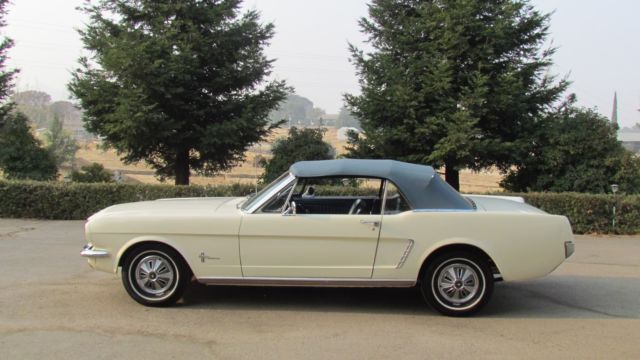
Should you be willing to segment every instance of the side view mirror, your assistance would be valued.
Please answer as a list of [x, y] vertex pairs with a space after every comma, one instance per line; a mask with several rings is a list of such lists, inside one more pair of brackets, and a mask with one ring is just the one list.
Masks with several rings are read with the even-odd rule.
[[283, 212], [283, 216], [295, 216], [297, 213], [297, 206], [295, 202], [296, 201], [291, 201], [289, 207]]

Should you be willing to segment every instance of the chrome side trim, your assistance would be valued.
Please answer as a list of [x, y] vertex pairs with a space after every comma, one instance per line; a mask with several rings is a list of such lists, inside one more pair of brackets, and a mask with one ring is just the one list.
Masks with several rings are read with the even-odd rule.
[[385, 279], [375, 280], [371, 279], [335, 278], [290, 278], [248, 277], [244, 278], [234, 277], [218, 278], [209, 277], [196, 279], [201, 283], [207, 285], [227, 285], [250, 286], [302, 286], [325, 287], [412, 287], [416, 285], [416, 280], [407, 280]]
[[476, 212], [476, 210], [472, 209], [414, 209], [413, 212]]
[[93, 245], [91, 244], [88, 244], [84, 245], [83, 249], [80, 253], [81, 257], [93, 258], [97, 258], [108, 257], [109, 253], [106, 251], [98, 249], [95, 249]]
[[512, 201], [519, 203], [526, 203], [523, 197], [517, 196], [509, 196], [489, 195], [471, 194], [467, 194], [464, 196], [471, 196], [481, 198], [491, 198], [507, 200]]
[[398, 263], [396, 267], [396, 269], [401, 269], [405, 263], [414, 246], [415, 242], [414, 240], [410, 239], [409, 238], [407, 246]]

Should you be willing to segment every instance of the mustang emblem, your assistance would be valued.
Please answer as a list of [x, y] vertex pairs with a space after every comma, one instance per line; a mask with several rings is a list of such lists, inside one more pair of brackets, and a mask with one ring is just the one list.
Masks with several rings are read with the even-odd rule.
[[218, 257], [211, 257], [207, 256], [204, 252], [201, 252], [199, 256], [198, 256], [203, 264], [207, 259], [210, 260], [220, 260], [220, 258]]

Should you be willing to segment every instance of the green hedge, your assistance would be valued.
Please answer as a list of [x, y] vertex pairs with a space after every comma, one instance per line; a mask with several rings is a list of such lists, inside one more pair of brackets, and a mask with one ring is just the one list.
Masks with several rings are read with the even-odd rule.
[[92, 214], [104, 208], [115, 204], [164, 198], [189, 197], [244, 196], [254, 191], [254, 186], [246, 184], [239, 184], [219, 186], [185, 186], [99, 183], [90, 184], [80, 183], [39, 182], [0, 181], [0, 217], [11, 218], [28, 218], [68, 220], [77, 219], [85, 219]]
[[[77, 219], [85, 219], [92, 214], [111, 205], [128, 202], [178, 197], [246, 196], [254, 191], [254, 185], [241, 184], [214, 186], [186, 186], [127, 184], [87, 184], [75, 183], [0, 181], [0, 217], [15, 218], [60, 219], [64, 220]], [[601, 233], [634, 234], [640, 232], [640, 196], [619, 196], [615, 198], [611, 195], [582, 194], [574, 193], [546, 193], [506, 194], [502, 193], [498, 195], [511, 195], [524, 197], [527, 202], [550, 213], [568, 216], [575, 233]], [[612, 227], [612, 207], [617, 204], [616, 228]], [[362, 194], [368, 195], [369, 189], [363, 189]]]
[[[563, 215], [568, 217], [575, 233], [580, 234], [588, 233], [613, 234], [635, 234], [640, 232], [640, 195], [623, 195], [617, 196], [601, 194], [561, 193], [528, 193], [526, 194], [512, 194], [516, 196], [522, 196], [526, 202], [549, 213]], [[614, 204], [616, 208], [616, 227], [612, 226]]]

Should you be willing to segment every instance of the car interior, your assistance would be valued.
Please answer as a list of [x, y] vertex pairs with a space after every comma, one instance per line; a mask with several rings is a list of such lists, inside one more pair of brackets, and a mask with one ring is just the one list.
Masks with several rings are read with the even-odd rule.
[[[282, 212], [288, 199], [289, 204], [294, 203], [298, 214], [311, 214], [376, 215], [381, 213], [382, 202], [384, 191], [384, 180], [375, 178], [336, 177], [328, 178], [299, 178], [292, 191], [293, 184], [285, 188], [277, 194], [262, 208], [261, 213], [275, 213]], [[385, 214], [391, 214], [406, 210], [408, 206], [400, 193], [396, 190], [388, 194]]]

